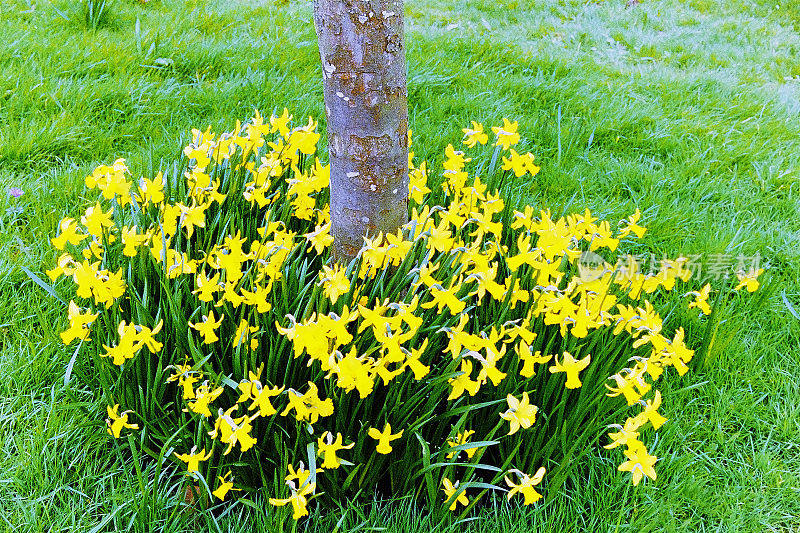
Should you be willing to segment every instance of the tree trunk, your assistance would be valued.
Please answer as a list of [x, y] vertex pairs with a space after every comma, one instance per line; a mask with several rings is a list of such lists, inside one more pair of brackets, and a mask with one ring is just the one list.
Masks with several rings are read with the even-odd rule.
[[394, 232], [408, 220], [408, 119], [404, 43], [403, 0], [314, 0], [314, 16], [322, 66], [330, 161], [331, 233], [334, 238], [333, 257], [342, 264], [356, 256], [363, 243], [363, 236]]

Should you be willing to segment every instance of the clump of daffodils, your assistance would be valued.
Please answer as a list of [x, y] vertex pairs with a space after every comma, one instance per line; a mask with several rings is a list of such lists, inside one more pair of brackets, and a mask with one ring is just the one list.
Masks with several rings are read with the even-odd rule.
[[[693, 355], [682, 328], [669, 332], [649, 296], [675, 290], [691, 280], [683, 258], [664, 262], [658, 272], [644, 273], [634, 259], [617, 265], [603, 260], [586, 268], [584, 256], [604, 257], [645, 232], [638, 210], [616, 227], [586, 212], [555, 218], [550, 211], [507, 205], [495, 183], [537, 175], [533, 154], [515, 150], [520, 140], [517, 123], [505, 119], [489, 133], [477, 121], [463, 131], [468, 154], [449, 144], [440, 167], [409, 158], [410, 222], [393, 234], [367, 236], [357, 258], [347, 266], [330, 261], [329, 167], [315, 156], [319, 137], [314, 120], [295, 127], [287, 110], [266, 119], [259, 114], [225, 134], [194, 130], [182, 162], [150, 177], [137, 177], [121, 158], [86, 177], [86, 187], [98, 196], [82, 215], [62, 220], [51, 243], [61, 254], [47, 276], [72, 294], [62, 340], [93, 357], [108, 405], [108, 431], [115, 439], [129, 432], [142, 432], [136, 441], [157, 453], [168, 441], [175, 451], [170, 458], [191, 478], [203, 477], [214, 499], [225, 500], [250, 491], [264, 491], [273, 506], [291, 508], [295, 520], [305, 516], [314, 498], [336, 499], [373, 492], [416, 495], [443, 509], [471, 508], [489, 489], [530, 505], [542, 497], [534, 487], [562, 482], [571, 465], [610, 426], [608, 449], [621, 448], [625, 458], [618, 468], [630, 472], [635, 485], [645, 476], [655, 480], [657, 458], [647, 449], [647, 438], [665, 422], [656, 383], [667, 372], [686, 373]], [[686, 305], [708, 315], [710, 286], [686, 292]], [[759, 271], [741, 275], [740, 286], [755, 291]], [[615, 417], [625, 405], [631, 413], [621, 425]]]

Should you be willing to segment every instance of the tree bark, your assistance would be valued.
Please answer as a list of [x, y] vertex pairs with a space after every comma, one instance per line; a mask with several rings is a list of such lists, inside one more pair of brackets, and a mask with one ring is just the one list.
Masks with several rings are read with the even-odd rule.
[[331, 234], [334, 238], [333, 257], [342, 264], [355, 257], [363, 244], [363, 237], [394, 232], [408, 220], [408, 115], [404, 41], [403, 0], [314, 0], [314, 17], [322, 66], [330, 161]]

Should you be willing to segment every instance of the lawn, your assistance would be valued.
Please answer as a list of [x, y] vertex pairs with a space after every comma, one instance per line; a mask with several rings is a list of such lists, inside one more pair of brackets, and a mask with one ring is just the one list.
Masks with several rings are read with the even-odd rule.
[[[410, 120], [417, 160], [437, 160], [472, 119], [495, 125], [505, 116], [518, 120], [523, 139], [542, 169], [535, 179], [514, 183], [522, 201], [560, 214], [588, 209], [601, 219], [617, 220], [640, 208], [649, 231], [631, 253], [693, 258], [702, 279], [733, 272], [740, 259], [758, 257], [768, 268], [763, 288], [751, 297], [735, 298], [723, 313], [712, 348], [684, 377], [663, 383], [665, 425], [652, 452], [659, 456], [658, 480], [631, 487], [628, 475], [615, 471], [620, 457], [599, 448], [586, 461], [580, 490], [568, 487], [528, 509], [493, 501], [467, 523], [448, 526], [458, 531], [648, 531], [795, 531], [800, 529], [800, 196], [800, 6], [763, 0], [653, 0], [626, 6], [624, 1], [516, 0], [407, 1], [406, 9]], [[130, 452], [126, 442], [109, 445], [90, 368], [57, 338], [66, 325], [65, 308], [29, 279], [22, 267], [42, 273], [57, 256], [46, 240], [63, 216], [74, 216], [91, 196], [82, 179], [97, 165], [124, 157], [136, 176], [149, 175], [176, 158], [192, 127], [227, 130], [257, 108], [266, 113], [288, 107], [294, 115], [324, 118], [318, 58], [310, 3], [247, 1], [109, 0], [103, 13], [87, 20], [76, 6], [62, 0], [34, 4], [14, 0], [0, 5], [0, 346], [0, 523], [9, 531], [269, 531], [293, 526], [278, 523], [263, 498], [246, 498], [214, 515], [181, 510], [180, 480]], [[349, 505], [334, 513], [317, 511], [297, 529], [328, 531], [442, 529], [406, 500]], [[19, 199], [5, 193], [12, 186], [24, 190]]]

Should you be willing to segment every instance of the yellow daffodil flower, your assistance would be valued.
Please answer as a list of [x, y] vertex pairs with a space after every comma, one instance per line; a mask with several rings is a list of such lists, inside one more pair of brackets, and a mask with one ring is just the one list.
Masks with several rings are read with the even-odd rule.
[[430, 293], [434, 300], [421, 305], [422, 308], [428, 309], [436, 306], [440, 314], [446, 306], [453, 316], [459, 315], [466, 308], [466, 303], [458, 298], [457, 294], [460, 290], [461, 286], [457, 283], [453, 283], [450, 288], [445, 290], [442, 286], [437, 284], [431, 287]]
[[249, 291], [243, 288], [241, 290], [243, 301], [246, 305], [255, 306], [258, 313], [267, 313], [272, 309], [272, 305], [269, 299], [272, 285], [271, 282], [265, 287], [257, 284], [255, 287], [256, 291]]
[[348, 392], [357, 389], [359, 393], [360, 398], [364, 399], [372, 393], [374, 387], [376, 370], [374, 366], [374, 360], [365, 356], [358, 357], [357, 352], [354, 346], [347, 355], [342, 357], [338, 350], [336, 353], [340, 359], [331, 365], [331, 373], [337, 374], [337, 385]]
[[107, 429], [108, 433], [115, 438], [119, 438], [123, 428], [132, 429], [139, 429], [138, 424], [132, 424], [128, 422], [128, 415], [134, 411], [128, 410], [118, 414], [119, 404], [115, 404], [114, 406], [107, 406], [107, 413], [109, 418], [106, 419]]
[[467, 147], [472, 148], [478, 144], [485, 145], [488, 140], [488, 135], [484, 132], [484, 128], [482, 124], [471, 120], [472, 128], [461, 128], [465, 138], [463, 142]]
[[297, 391], [289, 388], [287, 398], [289, 403], [280, 416], [286, 416], [293, 408], [295, 411], [295, 416], [298, 421], [304, 420], [314, 425], [320, 417], [326, 417], [332, 415], [334, 411], [333, 401], [329, 398], [325, 400], [321, 400], [318, 395], [318, 389], [317, 385], [309, 381], [308, 383], [309, 389], [304, 395], [300, 395]]
[[139, 200], [143, 205], [150, 204], [157, 205], [162, 203], [165, 197], [163, 192], [164, 184], [163, 175], [160, 171], [152, 180], [143, 177], [139, 182], [138, 192], [139, 194]]
[[320, 273], [325, 295], [329, 298], [332, 304], [335, 304], [341, 296], [347, 294], [350, 289], [350, 282], [346, 275], [344, 268], [337, 264], [333, 268], [323, 265], [323, 269]]
[[[467, 444], [471, 435], [475, 434], [475, 430], [469, 430], [458, 433], [455, 440], [448, 440], [447, 443], [449, 447], [453, 447]], [[450, 452], [447, 454], [447, 458], [451, 459], [458, 456], [462, 451], [466, 454], [468, 459], [471, 459], [478, 450], [477, 446], [476, 448], [468, 448], [463, 450]]]
[[108, 212], [103, 212], [102, 208], [99, 202], [96, 202], [94, 206], [90, 206], [82, 217], [81, 222], [86, 228], [89, 234], [99, 238], [102, 238], [105, 228], [109, 228], [114, 225], [112, 218], [113, 208], [110, 208]]
[[313, 231], [303, 235], [310, 244], [308, 251], [314, 249], [318, 255], [322, 255], [326, 249], [333, 243], [334, 239], [332, 235], [330, 235], [330, 223], [321, 225], [317, 225]]
[[217, 273], [210, 278], [208, 278], [203, 272], [197, 274], [196, 279], [197, 289], [191, 293], [198, 295], [198, 299], [203, 302], [211, 302], [214, 298], [214, 294], [220, 290], [219, 279], [221, 274]]
[[470, 380], [470, 376], [473, 367], [472, 362], [462, 358], [460, 370], [461, 374], [454, 378], [449, 379], [448, 382], [451, 386], [452, 390], [447, 400], [453, 400], [461, 396], [466, 390], [472, 397], [476, 394], [481, 384], [477, 381]]
[[351, 449], [355, 444], [343, 445], [343, 438], [340, 432], [336, 434], [335, 441], [332, 433], [327, 431], [319, 437], [317, 442], [318, 448], [318, 455], [323, 457], [322, 469], [337, 469], [341, 464], [340, 460], [336, 454], [339, 450], [347, 449]]
[[619, 430], [608, 434], [612, 441], [609, 445], [604, 445], [604, 448], [611, 449], [624, 445], [630, 447], [633, 443], [638, 442], [639, 430], [643, 421], [637, 418], [627, 418], [623, 427], [617, 424], [610, 426]]
[[401, 438], [403, 434], [404, 430], [402, 430], [398, 433], [394, 434], [391, 433], [391, 425], [387, 422], [382, 432], [375, 428], [369, 428], [368, 435], [374, 439], [378, 440], [376, 451], [380, 454], [389, 454], [392, 450], [391, 441]]
[[506, 118], [503, 118], [503, 125], [498, 127], [492, 127], [492, 130], [498, 138], [494, 146], [502, 146], [503, 150], [508, 151], [511, 145], [516, 145], [520, 139], [518, 132], [517, 134], [518, 124], [517, 120], [512, 123]]
[[501, 418], [508, 421], [510, 425], [509, 435], [516, 433], [521, 427], [525, 429], [529, 428], [535, 421], [536, 415], [538, 411], [538, 407], [530, 404], [529, 398], [527, 392], [523, 392], [521, 401], [511, 394], [507, 395], [508, 410], [500, 414]]
[[213, 431], [209, 432], [209, 436], [214, 439], [219, 438], [220, 441], [229, 445], [222, 454], [227, 456], [238, 442], [241, 452], [245, 452], [258, 442], [250, 433], [253, 429], [252, 422], [256, 415], [252, 417], [245, 415], [235, 419], [231, 417], [231, 413], [238, 407], [234, 405], [224, 413], [220, 407], [215, 423]]
[[[459, 487], [459, 481], [456, 481], [454, 485], [448, 478], [443, 478], [443, 490], [445, 494], [445, 502], [446, 502], [455, 495]], [[449, 511], [455, 511], [459, 503], [464, 506], [468, 506], [469, 501], [464, 490], [453, 501], [449, 507]]]
[[571, 389], [580, 388], [582, 384], [579, 378], [579, 373], [589, 365], [592, 357], [588, 355], [582, 359], [577, 360], [568, 352], [564, 350], [563, 358], [561, 362], [554, 358], [554, 365], [549, 368], [550, 373], [556, 373], [565, 372], [567, 376], [565, 387]]
[[745, 287], [747, 291], [751, 293], [757, 290], [759, 286], [758, 278], [764, 271], [763, 267], [758, 269], [752, 269], [746, 272], [741, 272], [737, 273], [737, 278], [739, 279], [739, 283], [734, 288], [735, 291]]
[[74, 270], [73, 266], [74, 264], [74, 259], [69, 253], [65, 253], [60, 255], [56, 263], [56, 266], [52, 269], [47, 270], [46, 273], [53, 283], [62, 275], [71, 276]]
[[645, 475], [653, 480], [657, 479], [654, 466], [658, 458], [648, 454], [647, 449], [642, 443], [638, 442], [637, 446], [627, 449], [624, 453], [628, 460], [619, 465], [618, 470], [631, 472], [633, 485], [636, 486]]
[[187, 229], [187, 237], [191, 239], [194, 232], [194, 227], [205, 228], [205, 211], [210, 204], [192, 202], [191, 206], [187, 206], [182, 203], [176, 204], [180, 211], [180, 226]]
[[544, 357], [538, 349], [534, 353], [532, 349], [522, 338], [516, 346], [516, 351], [519, 358], [523, 363], [523, 367], [520, 371], [520, 376], [527, 378], [533, 377], [535, 374], [535, 364], [544, 364], [548, 362], [552, 359], [552, 355], [544, 355]]
[[541, 482], [546, 472], [544, 467], [540, 467], [532, 478], [529, 475], [517, 470], [511, 470], [510, 472], [516, 473], [520, 479], [519, 483], [515, 483], [507, 476], [503, 477], [510, 490], [506, 493], [508, 501], [516, 494], [522, 494], [524, 498], [524, 505], [529, 505], [535, 503], [543, 496], [533, 488]]
[[203, 319], [201, 322], [193, 323], [189, 323], [190, 327], [198, 331], [204, 339], [204, 344], [210, 344], [216, 342], [220, 338], [216, 335], [215, 331], [223, 321], [223, 316], [219, 320], [215, 320], [215, 316], [213, 311], [209, 311], [209, 315], [203, 315]]
[[122, 242], [124, 246], [123, 253], [126, 257], [135, 257], [138, 252], [138, 248], [144, 245], [150, 238], [147, 234], [141, 234], [137, 233], [136, 225], [129, 229], [126, 225], [122, 230]]
[[643, 424], [647, 421], [650, 422], [654, 430], [657, 430], [668, 420], [656, 411], [661, 407], [662, 400], [660, 391], [656, 390], [655, 394], [652, 400], [641, 401], [640, 403], [644, 406], [643, 412], [636, 416], [638, 422]]
[[209, 407], [210, 403], [216, 400], [224, 391], [224, 387], [218, 387], [214, 389], [210, 389], [208, 381], [206, 381], [194, 390], [194, 400], [187, 402], [188, 409], [207, 418], [212, 416]]
[[683, 295], [688, 296], [690, 295], [695, 297], [694, 301], [690, 302], [688, 306], [689, 309], [696, 308], [706, 315], [711, 315], [712, 310], [707, 300], [709, 298], [711, 287], [710, 283], [708, 283], [699, 291], [691, 291]]
[[297, 520], [309, 514], [307, 508], [308, 500], [308, 496], [313, 494], [316, 487], [315, 483], [302, 484], [299, 489], [295, 489], [294, 482], [286, 482], [292, 493], [290, 497], [285, 499], [269, 498], [269, 504], [276, 506], [283, 506], [291, 503], [293, 510], [293, 519]]
[[620, 372], [609, 377], [616, 382], [617, 387], [612, 387], [607, 384], [604, 385], [609, 389], [607, 396], [612, 397], [623, 395], [626, 400], [628, 405], [634, 405], [641, 398], [641, 394], [637, 388], [632, 374], [629, 374], [628, 377], [624, 377]]
[[627, 236], [631, 233], [635, 234], [637, 238], [642, 238], [647, 229], [637, 224], [640, 219], [641, 213], [637, 207], [633, 215], [629, 216], [627, 220], [619, 222], [621, 226], [621, 231], [618, 237], [621, 239]]
[[83, 341], [89, 340], [90, 334], [90, 327], [99, 315], [99, 313], [82, 312], [75, 302], [71, 300], [68, 309], [68, 316], [70, 327], [59, 334], [64, 344], [69, 344], [76, 339]]
[[230, 480], [226, 479], [233, 473], [229, 470], [224, 476], [218, 476], [219, 484], [218, 488], [213, 491], [212, 495], [219, 499], [219, 500], [224, 501], [229, 491], [240, 491], [243, 489], [234, 488], [232, 476]]
[[534, 177], [539, 171], [541, 168], [533, 164], [534, 156], [529, 152], [524, 155], [518, 154], [514, 149], [510, 149], [510, 158], [502, 157], [502, 170], [512, 170], [517, 178], [521, 177], [527, 173]]
[[167, 383], [169, 383], [177, 381], [183, 392], [183, 400], [195, 399], [194, 388], [194, 383], [198, 382], [202, 377], [202, 373], [198, 371], [193, 371], [191, 365], [185, 363], [182, 365], [171, 365], [168, 369], [173, 369], [174, 373], [167, 378]]
[[188, 464], [186, 469], [187, 473], [197, 473], [199, 470], [199, 463], [206, 461], [212, 457], [213, 451], [206, 452], [204, 447], [200, 452], [196, 452], [197, 447], [194, 445], [188, 454], [179, 454], [175, 452], [176, 458]]

